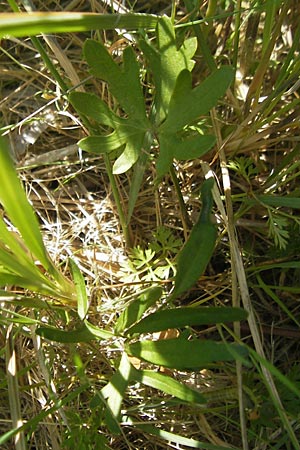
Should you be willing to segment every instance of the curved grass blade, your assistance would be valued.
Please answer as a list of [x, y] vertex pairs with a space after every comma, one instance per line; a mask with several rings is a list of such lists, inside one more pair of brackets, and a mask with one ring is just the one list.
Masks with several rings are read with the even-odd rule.
[[0, 14], [0, 37], [11, 36], [19, 37], [30, 36], [34, 36], [41, 33], [66, 33], [77, 32], [101, 29], [112, 29], [119, 28], [123, 29], [154, 28], [159, 19], [158, 16], [147, 14], [103, 14], [91, 13], [69, 12], [33, 12], [29, 14], [25, 13], [6, 13]]
[[206, 399], [201, 393], [178, 381], [174, 379], [169, 376], [156, 372], [149, 370], [143, 370], [135, 372], [134, 378], [138, 381], [143, 384], [160, 390], [168, 394], [190, 403], [206, 403]]
[[80, 270], [73, 259], [70, 258], [69, 260], [73, 278], [76, 290], [77, 298], [77, 309], [79, 318], [82, 320], [84, 319], [87, 313], [88, 309], [88, 299], [87, 295], [86, 288], [83, 276]]

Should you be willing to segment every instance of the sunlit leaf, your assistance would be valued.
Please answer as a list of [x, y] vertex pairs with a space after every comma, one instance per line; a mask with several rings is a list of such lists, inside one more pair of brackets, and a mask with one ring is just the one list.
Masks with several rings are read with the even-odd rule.
[[79, 318], [83, 320], [85, 317], [87, 313], [88, 309], [88, 299], [84, 280], [83, 276], [79, 268], [76, 264], [74, 260], [70, 258], [69, 260], [72, 273], [76, 290], [77, 298], [77, 309]]
[[8, 35], [17, 37], [26, 36], [34, 36], [41, 33], [55, 33], [64, 32], [68, 33], [101, 29], [111, 29], [120, 28], [127, 29], [150, 28], [154, 28], [158, 20], [157, 15], [143, 14], [103, 14], [75, 12], [48, 12], [15, 13], [8, 13], [0, 14], [0, 38]]
[[149, 370], [144, 370], [135, 372], [135, 379], [146, 385], [162, 391], [168, 394], [190, 403], [206, 403], [206, 399], [201, 393], [178, 381], [171, 377], [158, 372], [156, 372]]
[[127, 334], [142, 333], [151, 333], [168, 329], [169, 328], [181, 328], [187, 326], [206, 325], [220, 323], [239, 321], [243, 320], [247, 318], [247, 312], [241, 308], [223, 307], [180, 307], [180, 308], [164, 310], [155, 312], [147, 316], [139, 322], [127, 330]]

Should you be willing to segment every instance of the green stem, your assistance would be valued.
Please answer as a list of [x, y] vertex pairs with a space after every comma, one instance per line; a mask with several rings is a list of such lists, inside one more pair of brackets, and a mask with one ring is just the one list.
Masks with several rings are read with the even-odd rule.
[[176, 173], [173, 166], [171, 166], [170, 171], [171, 177], [175, 188], [179, 203], [182, 219], [184, 228], [187, 229], [187, 228], [191, 228], [193, 225], [188, 214], [181, 190], [180, 187]]
[[127, 223], [123, 208], [121, 203], [120, 196], [118, 188], [115, 177], [113, 174], [109, 157], [109, 155], [105, 153], [104, 158], [106, 169], [109, 179], [114, 199], [118, 213], [121, 226], [124, 236], [127, 249], [132, 247], [129, 225]]

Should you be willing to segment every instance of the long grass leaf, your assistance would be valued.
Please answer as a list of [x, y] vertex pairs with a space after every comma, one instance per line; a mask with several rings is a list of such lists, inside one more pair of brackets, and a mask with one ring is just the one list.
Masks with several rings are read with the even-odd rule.
[[158, 20], [158, 16], [147, 14], [103, 14], [91, 13], [69, 12], [54, 12], [50, 13], [34, 12], [29, 14], [25, 13], [6, 13], [0, 14], [0, 37], [11, 36], [21, 37], [26, 36], [34, 36], [40, 33], [79, 32], [100, 29], [113, 29], [118, 28], [125, 29], [154, 28]]

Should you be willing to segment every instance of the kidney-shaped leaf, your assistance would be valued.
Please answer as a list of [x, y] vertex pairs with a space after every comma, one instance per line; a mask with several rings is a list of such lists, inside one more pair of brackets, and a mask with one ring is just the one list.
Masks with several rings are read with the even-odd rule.
[[135, 333], [151, 333], [164, 330], [171, 328], [181, 328], [187, 326], [191, 326], [221, 323], [240, 321], [247, 318], [247, 312], [241, 308], [225, 307], [200, 307], [196, 308], [190, 307], [184, 307], [173, 309], [160, 311], [150, 314], [127, 330], [127, 334], [131, 335]]
[[189, 341], [182, 338], [164, 339], [156, 341], [147, 340], [128, 344], [126, 348], [129, 354], [151, 363], [161, 366], [178, 369], [187, 370], [191, 369], [194, 370], [206, 367], [213, 363], [220, 361], [232, 361], [238, 359], [242, 359], [247, 356], [248, 352], [246, 347], [234, 344], [228, 344], [205, 340], [195, 340]]

